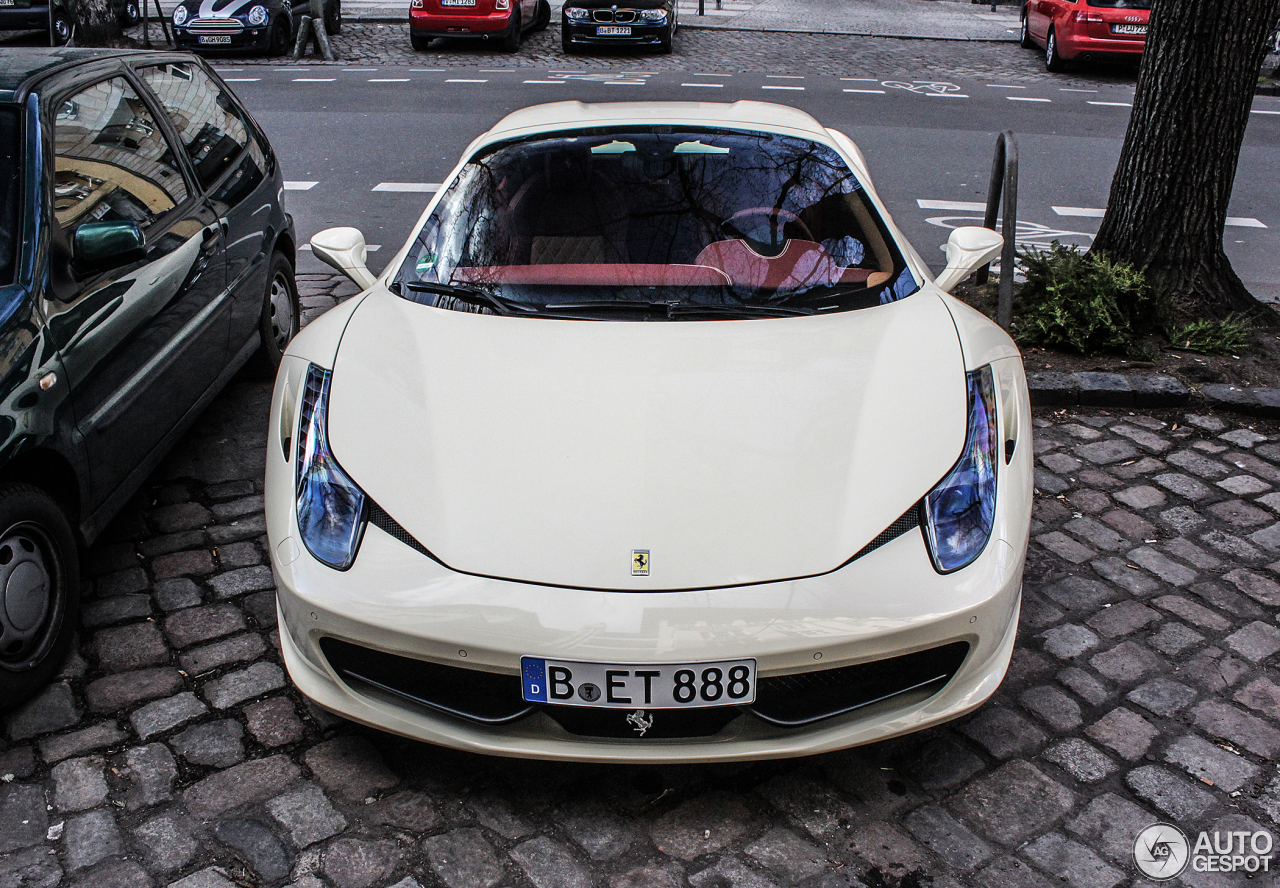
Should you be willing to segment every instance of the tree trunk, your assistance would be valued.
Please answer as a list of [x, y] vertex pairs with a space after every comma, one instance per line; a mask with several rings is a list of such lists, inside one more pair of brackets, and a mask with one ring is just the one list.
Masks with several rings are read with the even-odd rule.
[[1236, 275], [1223, 249], [1223, 233], [1239, 155], [1265, 50], [1264, 42], [1275, 21], [1280, 0], [1153, 0], [1146, 50], [1138, 79], [1131, 118], [1103, 221], [1092, 250], [1130, 262], [1146, 271], [1155, 285], [1170, 295], [1169, 307], [1177, 318], [1220, 318], [1237, 311], [1276, 316], [1260, 306]]
[[112, 0], [69, 0], [67, 7], [74, 24], [73, 42], [75, 46], [90, 47], [119, 46], [123, 41], [123, 31], [116, 14]]

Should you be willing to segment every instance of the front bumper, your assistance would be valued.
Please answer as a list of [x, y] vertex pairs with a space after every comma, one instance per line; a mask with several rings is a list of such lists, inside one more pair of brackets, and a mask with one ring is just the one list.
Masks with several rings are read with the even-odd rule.
[[230, 43], [204, 44], [199, 42], [199, 35], [192, 33], [186, 28], [174, 27], [175, 42], [178, 48], [189, 51], [196, 50], [203, 52], [234, 51], [265, 51], [270, 47], [272, 24], [270, 20], [263, 26], [247, 27], [243, 32], [228, 35]]
[[477, 37], [488, 39], [494, 39], [507, 36], [515, 23], [511, 10], [496, 11], [486, 15], [444, 15], [418, 10], [410, 10], [410, 30], [415, 36], [432, 38], [445, 37], [456, 38]]
[[47, 6], [35, 7], [0, 7], [0, 31], [48, 29], [49, 25], [49, 10]]
[[630, 35], [624, 36], [611, 35], [603, 36], [597, 32], [600, 27], [613, 27], [592, 22], [571, 22], [565, 19], [562, 25], [562, 36], [565, 43], [587, 45], [657, 45], [670, 38], [670, 21], [658, 23], [634, 22], [623, 26], [631, 29]]

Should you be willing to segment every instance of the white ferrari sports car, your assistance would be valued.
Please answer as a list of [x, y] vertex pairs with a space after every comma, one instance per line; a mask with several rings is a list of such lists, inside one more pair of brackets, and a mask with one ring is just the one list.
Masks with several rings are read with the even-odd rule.
[[356, 721], [429, 742], [489, 754], [586, 761], [721, 761], [819, 753], [917, 730], [974, 710], [1001, 683], [1014, 645], [1032, 500], [1031, 416], [1020, 353], [1004, 331], [945, 292], [1000, 250], [1001, 237], [981, 227], [954, 230], [937, 279], [891, 221], [853, 141], [792, 107], [749, 103], [549, 104], [514, 112], [473, 142], [387, 269], [375, 278], [365, 266], [365, 240], [355, 229], [329, 229], [312, 239], [313, 251], [365, 289], [303, 330], [288, 348], [274, 387], [266, 473], [266, 509], [286, 665], [298, 689], [324, 707]]

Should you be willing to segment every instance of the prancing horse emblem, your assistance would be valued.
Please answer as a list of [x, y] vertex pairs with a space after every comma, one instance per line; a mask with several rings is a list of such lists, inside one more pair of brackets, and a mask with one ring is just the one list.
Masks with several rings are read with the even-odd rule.
[[650, 573], [650, 550], [632, 550], [632, 570], [631, 572], [633, 576], [648, 576]]
[[653, 724], [653, 716], [649, 715], [646, 719], [646, 710], [637, 710], [628, 715], [626, 721], [632, 726], [634, 730], [638, 731], [640, 736], [644, 736], [647, 730], [651, 728]]

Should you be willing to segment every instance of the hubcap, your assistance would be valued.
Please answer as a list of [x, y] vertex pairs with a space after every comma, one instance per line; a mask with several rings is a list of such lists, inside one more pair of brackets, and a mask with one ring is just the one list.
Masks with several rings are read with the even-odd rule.
[[1047, 38], [1046, 55], [1046, 64], [1053, 64], [1056, 48], [1056, 39], [1054, 34], [1050, 33]]
[[41, 534], [30, 527], [19, 526], [10, 530], [0, 542], [0, 663], [11, 666], [22, 666], [47, 639], [48, 616], [51, 610], [54, 584]]
[[66, 42], [70, 37], [70, 24], [64, 19], [59, 18], [54, 21], [54, 29], [59, 41]]
[[290, 342], [293, 331], [293, 307], [290, 289], [286, 280], [282, 274], [277, 274], [272, 281], [269, 297], [269, 307], [272, 339], [282, 353]]

